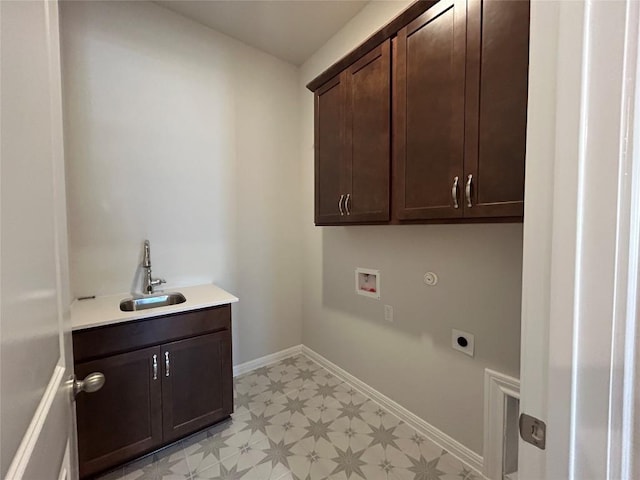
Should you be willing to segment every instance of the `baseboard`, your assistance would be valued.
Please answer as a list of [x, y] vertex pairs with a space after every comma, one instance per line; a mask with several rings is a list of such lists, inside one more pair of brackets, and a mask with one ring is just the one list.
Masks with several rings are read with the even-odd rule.
[[391, 399], [336, 365], [318, 353], [303, 345], [302, 353], [356, 389], [376, 402], [429, 439], [463, 462], [477, 471], [477, 473], [483, 472], [483, 457], [468, 448]]
[[254, 360], [237, 365], [233, 367], [233, 375], [234, 377], [245, 374], [258, 368], [278, 362], [284, 359], [301, 353], [303, 345], [297, 345], [287, 349], [264, 356]]

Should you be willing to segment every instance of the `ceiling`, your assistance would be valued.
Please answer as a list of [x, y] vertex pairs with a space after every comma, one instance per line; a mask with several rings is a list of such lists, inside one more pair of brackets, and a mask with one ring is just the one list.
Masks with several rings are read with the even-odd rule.
[[228, 0], [202, 1], [179, 0], [162, 0], [154, 2], [175, 12], [227, 35], [296, 65], [300, 65], [336, 33], [357, 13], [367, 4], [369, 0]]

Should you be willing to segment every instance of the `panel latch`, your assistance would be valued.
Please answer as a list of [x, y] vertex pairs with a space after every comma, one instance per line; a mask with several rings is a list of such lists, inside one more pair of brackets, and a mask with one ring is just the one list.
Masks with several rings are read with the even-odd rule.
[[519, 421], [519, 427], [521, 438], [525, 441], [543, 450], [546, 448], [546, 423], [525, 413], [521, 413]]

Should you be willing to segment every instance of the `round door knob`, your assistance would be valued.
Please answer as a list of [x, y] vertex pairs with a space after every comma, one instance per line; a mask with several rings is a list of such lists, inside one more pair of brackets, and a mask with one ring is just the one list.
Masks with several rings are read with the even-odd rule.
[[103, 373], [97, 372], [93, 372], [85, 377], [83, 380], [74, 380], [74, 394], [76, 395], [80, 392], [85, 392], [90, 393], [95, 392], [101, 389], [105, 382], [105, 377]]

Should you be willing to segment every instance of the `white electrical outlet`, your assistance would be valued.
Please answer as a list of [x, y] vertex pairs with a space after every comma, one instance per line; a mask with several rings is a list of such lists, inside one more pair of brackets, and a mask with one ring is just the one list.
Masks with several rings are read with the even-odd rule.
[[384, 316], [385, 320], [389, 322], [393, 322], [394, 321], [393, 316], [393, 307], [390, 305], [384, 305]]
[[452, 348], [468, 355], [472, 357], [474, 356], [474, 335], [467, 332], [459, 331], [461, 330], [452, 329]]

